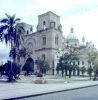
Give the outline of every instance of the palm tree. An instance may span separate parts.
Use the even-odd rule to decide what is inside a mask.
[[[17,38],[16,27],[17,23],[21,22],[20,21],[20,18],[15,18],[15,14],[11,16],[7,14],[6,15],[5,13],[6,17],[1,19],[0,22],[0,40],[3,41],[4,39],[7,47],[8,43],[11,48],[10,56],[15,59],[13,59],[15,62],[16,52],[15,54],[16,50]],[[14,71],[12,69],[12,64],[11,62],[11,67],[10,72]],[[14,56],[11,56],[12,55]]]
[[[17,24],[18,22],[19,24],[20,18],[15,18],[15,14],[11,16],[7,14],[5,14],[6,16],[6,18],[1,19],[0,22],[1,23],[0,28],[0,38],[1,40],[5,40],[6,45],[9,43],[12,49],[13,46],[16,46],[16,41],[17,43],[16,39],[17,35],[16,32],[16,28],[15,28]]]
[[[12,48],[11,49],[9,53],[9,57],[11,57],[15,63],[16,53],[16,48],[14,47]]]
[[[16,32],[16,25],[20,22],[20,18],[15,18],[15,14],[11,16],[7,14],[6,15],[5,13],[6,17],[1,19],[0,22],[1,23],[0,28],[0,40],[3,41],[4,39],[7,46],[9,44],[11,48],[10,55],[10,57],[15,58],[13,59],[15,62],[16,54],[17,53],[15,53],[17,51],[15,50],[17,45],[18,41],[18,34]],[[11,51],[15,51],[14,53]]]
[[[27,53],[27,49],[24,47],[20,49],[19,50],[19,56],[25,58]]]

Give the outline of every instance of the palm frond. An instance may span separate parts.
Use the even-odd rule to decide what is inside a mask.
[[[0,33],[1,33],[8,28],[8,25],[4,25],[0,26]]]
[[[8,21],[8,19],[6,18],[2,19],[0,21],[2,23],[7,23]]]
[[[10,15],[6,13],[5,14],[9,20],[10,16]]]
[[[0,41],[3,41],[3,35],[4,34],[0,33]]]
[[[4,37],[6,45],[8,44],[8,35],[6,34],[5,33]]]
[[[14,20],[11,16],[9,20],[9,25],[12,26],[14,26]]]
[[[17,39],[16,32],[14,32],[14,37],[13,35],[14,43],[16,46]]]
[[[15,14],[11,16],[10,19],[11,25],[16,24],[14,23],[16,14]]]
[[[12,18],[15,19],[16,14],[14,14],[13,13]]]
[[[14,20],[14,23],[20,22],[20,20],[22,19],[18,18]]]
[[[14,30],[13,27],[10,27],[8,32],[10,33],[8,34],[11,34],[12,37],[13,35]]]
[[[20,34],[24,33],[25,31],[24,27],[18,24],[15,26],[15,28],[17,33]]]
[[[0,22],[1,22],[0,29],[0,39],[1,41],[3,37],[7,46],[8,42],[10,45],[12,41],[16,46],[17,39],[16,28],[16,26],[17,22],[21,20],[18,18],[16,20],[15,16],[17,16],[15,14],[11,16],[9,14],[5,13],[6,17],[6,18],[1,19]],[[3,24],[2,25],[2,23],[3,23]],[[22,30],[23,30],[23,29],[22,28]]]

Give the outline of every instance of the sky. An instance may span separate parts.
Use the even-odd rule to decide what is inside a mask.
[[[38,15],[40,15],[48,11],[51,11],[55,13],[61,17],[61,21],[63,33],[65,37],[70,33],[70,28],[73,27],[74,29],[75,34],[77,35],[81,42],[82,35],[83,36],[84,36],[86,41],[92,41],[97,49],[98,49],[98,36],[97,38],[98,30],[98,0],[0,0],[0,18],[1,18],[5,17],[5,13],[7,13],[11,15],[16,14],[16,17],[21,19],[22,22],[25,22],[34,26],[34,30],[36,28],[38,20],[37,19]],[[7,54],[9,50],[10,49],[4,49],[7,47],[2,44],[0,46],[0,58]]]

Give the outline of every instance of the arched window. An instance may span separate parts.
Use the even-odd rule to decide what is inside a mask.
[[[28,53],[32,53],[33,55],[33,45],[30,41],[27,46]]]
[[[43,45],[46,45],[46,37],[43,37]]]
[[[33,28],[31,26],[30,31],[33,31]]]
[[[58,41],[59,41],[58,35],[56,35],[55,38],[55,44],[58,45]]]
[[[47,22],[43,21],[43,28],[45,31],[46,27],[46,23]]]
[[[27,34],[29,34],[29,30],[27,30]]]
[[[50,26],[51,28],[55,28],[55,22],[50,22]]]

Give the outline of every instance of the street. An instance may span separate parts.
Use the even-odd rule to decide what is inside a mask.
[[[91,87],[85,88],[73,90],[62,92],[55,93],[51,94],[44,95],[33,97],[32,97],[21,99],[19,100],[98,100],[98,86],[95,86]]]

